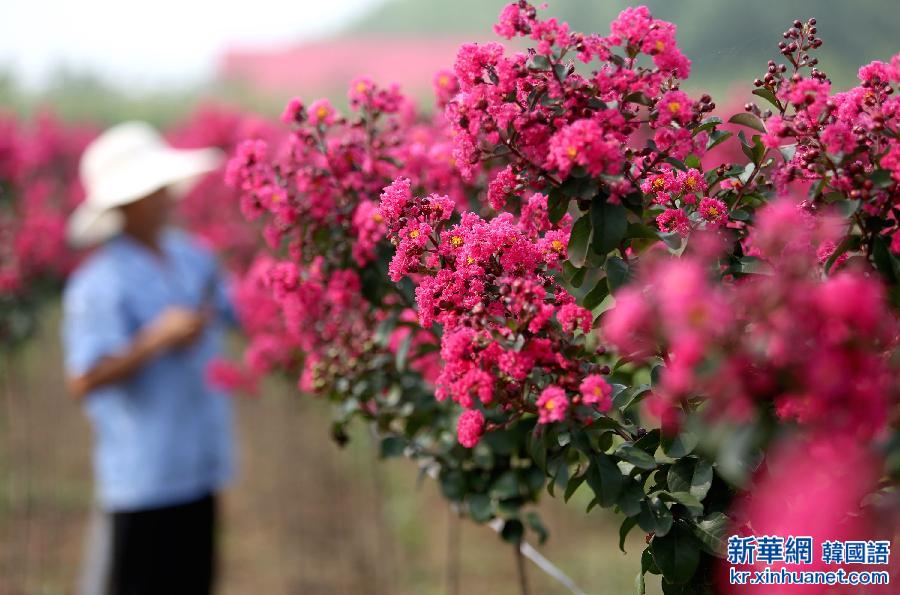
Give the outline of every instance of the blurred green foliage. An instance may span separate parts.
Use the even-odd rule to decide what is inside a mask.
[[[693,61],[692,86],[702,85],[721,89],[733,82],[750,80],[763,73],[767,59],[778,57],[776,45],[782,39],[781,34],[794,19],[818,18],[819,35],[826,41],[820,53],[820,65],[840,87],[853,83],[858,67],[875,59],[887,60],[900,49],[900,7],[896,0],[729,0],[651,0],[623,2],[619,0],[549,0],[546,14],[568,22],[574,31],[609,33],[609,23],[624,6],[646,4],[655,17],[674,22],[678,27],[679,41],[685,54]],[[356,32],[403,33],[469,33],[482,39],[493,37],[492,27],[501,9],[510,0],[389,0],[356,23],[350,30]]]
[[[0,110],[11,111],[27,117],[49,106],[55,113],[67,120],[91,122],[99,126],[109,125],[126,120],[139,119],[163,128],[186,116],[199,104],[211,101],[235,106],[273,117],[278,114],[287,98],[267,96],[235,83],[209,82],[186,86],[166,86],[153,89],[143,88],[130,90],[117,87],[88,72],[60,70],[45,88],[38,90],[23,89],[11,76],[0,73]]]

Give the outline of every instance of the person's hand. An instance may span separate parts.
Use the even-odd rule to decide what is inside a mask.
[[[170,307],[165,310],[152,322],[148,326],[144,332],[146,341],[156,350],[163,350],[187,346],[196,340],[202,332],[206,324],[208,317],[204,313],[181,307]]]
[[[181,307],[170,307],[162,312],[157,318],[143,328],[132,343],[120,353],[111,354],[102,358],[88,371],[80,375],[68,379],[68,389],[77,400],[83,397],[96,388],[125,380],[148,361],[163,352],[175,348],[184,347],[195,341],[203,331],[211,316],[204,308],[199,311]]]

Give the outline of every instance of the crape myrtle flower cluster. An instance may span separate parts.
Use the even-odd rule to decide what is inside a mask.
[[[512,446],[501,452],[467,449],[462,444],[475,447],[486,427],[480,410],[463,411],[452,401],[437,402],[433,395],[443,373],[439,326],[420,326],[419,292],[402,276],[425,277],[415,260],[432,249],[427,245],[468,203],[472,189],[458,174],[449,127],[440,115],[429,120],[415,113],[411,102],[394,87],[378,87],[365,76],[352,82],[348,97],[351,111],[345,116],[325,99],[306,104],[296,99],[288,103],[281,119],[291,128],[288,136],[277,144],[256,137],[239,145],[226,170],[227,181],[240,192],[240,206],[246,217],[262,228],[267,244],[239,284],[235,299],[249,339],[242,370],[222,367],[214,372],[218,379],[240,386],[263,374],[277,372],[296,380],[301,392],[322,396],[335,403],[332,434],[340,444],[347,440],[346,425],[356,417],[368,422],[383,456],[406,455],[436,474],[446,498],[461,505],[475,497],[481,504],[463,509],[479,523],[494,519],[503,505],[504,538],[514,542],[521,540],[525,522],[545,537],[537,515],[521,516],[518,510],[534,501],[545,483],[543,470],[526,459],[519,428],[493,429],[491,438],[507,439]],[[546,227],[546,198],[536,197],[521,224],[505,234],[519,233],[523,245]],[[540,262],[557,262],[565,250],[565,230],[557,229],[559,240],[540,247]],[[482,220],[482,260],[489,260],[487,242],[503,239]],[[402,249],[392,260],[390,228],[399,224],[406,231],[393,239]],[[452,78],[437,76],[436,87],[449,93],[455,84]],[[414,195],[426,188],[437,193],[412,205]],[[448,245],[458,247],[460,239],[447,239]],[[503,491],[492,487],[502,479]]]
[[[787,62],[780,65],[771,60],[765,77],[754,82],[754,94],[767,100],[772,106],[764,111],[754,104],[748,104],[746,117],[755,122],[763,133],[761,140],[765,147],[779,150],[784,158],[776,160],[769,175],[781,196],[806,191],[812,206],[825,210],[836,210],[847,218],[847,241],[839,245],[841,252],[861,253],[892,278],[896,275],[883,253],[900,254],[900,99],[897,92],[900,81],[900,53],[887,62],[875,61],[858,69],[859,85],[843,92],[835,92],[826,74],[817,68],[818,60],[811,55],[823,42],[818,38],[815,18],[805,23],[797,21],[784,34],[785,40],[778,45]]]
[[[882,283],[852,266],[825,277],[818,253],[820,245],[831,242],[842,226],[840,222],[816,217],[784,200],[763,209],[748,239],[768,273],[722,282],[719,261],[720,243],[711,238],[679,259],[663,258],[646,262],[637,282],[617,293],[616,307],[606,313],[602,329],[605,338],[621,353],[638,359],[660,357],[667,363],[651,400],[663,418],[665,409],[684,411],[692,400],[702,396],[707,402],[705,413],[745,423],[772,410],[779,419],[819,431],[831,431],[859,437],[877,435],[886,429],[890,404],[900,399],[900,368],[890,356],[900,338],[896,316],[887,303]]]
[[[366,76],[352,82],[348,95],[351,113],[344,117],[325,99],[306,105],[296,98],[287,104],[281,120],[292,128],[286,138],[277,143],[252,137],[239,145],[225,172],[228,183],[239,191],[242,213],[252,221],[262,220],[265,240],[280,255],[256,262],[251,288],[239,298],[249,316],[254,319],[255,303],[278,306],[279,316],[258,326],[252,323],[246,364],[255,372],[298,369],[300,389],[325,395],[346,384],[346,378],[361,378],[374,366],[384,366],[387,360],[377,354],[409,350],[406,339],[416,346],[433,341],[431,334],[409,326],[408,298],[386,279],[370,279],[379,265],[378,245],[385,240],[386,224],[375,202],[385,185],[401,173],[421,184],[426,183],[447,193],[450,212],[464,199],[463,186],[452,166],[451,146],[439,119],[432,123],[420,120],[411,102],[395,87],[379,88]],[[422,371],[434,366],[434,357],[422,356],[409,364]],[[386,322],[398,326],[382,339],[375,337]]]
[[[573,418],[589,424],[597,413],[610,408],[609,387],[598,373],[602,366],[580,363],[576,353],[584,350],[583,341],[593,322],[591,312],[577,305],[573,296],[558,284],[552,274],[566,256],[570,222],[566,217],[556,226],[547,219],[546,197],[535,192],[524,205],[525,217],[517,221],[509,212],[487,220],[467,211],[453,224],[454,204],[446,195],[413,196],[409,179],[399,178],[382,192],[380,211],[396,251],[389,268],[392,281],[408,276],[416,280],[416,304],[421,326],[442,325],[441,350],[442,366],[434,395],[440,400],[449,398],[468,409],[500,406],[504,410],[539,412],[539,424]],[[478,413],[467,413],[459,425],[460,442],[474,447],[473,430],[480,418]],[[581,386],[587,374],[591,380],[582,394]]]
[[[519,203],[526,187],[542,189],[557,206],[566,196],[588,200],[599,189],[611,203],[629,202],[648,205],[647,222],[654,222],[661,231],[686,234],[696,226],[719,226],[727,221],[729,208],[720,200],[706,196],[710,185],[695,167],[674,172],[667,160],[691,157],[696,162],[723,137],[709,138],[710,123],[702,118],[716,107],[707,94],[694,100],[678,87],[690,74],[690,61],[679,51],[673,24],[653,18],[646,7],[628,8],[611,24],[609,36],[570,32],[567,24],[540,20],[534,7],[523,1],[506,6],[494,31],[507,38],[524,37],[536,41],[539,47],[507,57],[500,43],[464,45],[459,52],[454,69],[456,94],[447,101],[446,116],[456,132],[454,154],[463,177],[477,174],[478,165],[504,156],[510,163],[492,178],[486,198],[493,209],[502,210],[510,200]],[[577,62],[588,66],[589,75],[576,68]],[[650,175],[660,178],[651,184]]]
[[[58,287],[75,264],[75,258],[64,242],[66,217],[83,198],[83,190],[78,179],[77,165],[80,153],[97,131],[87,126],[66,124],[49,112],[37,114],[33,122],[21,122],[10,115],[0,115],[0,343],[11,347],[28,336],[36,321],[36,307]]]
[[[246,221],[239,207],[239,190],[223,185],[224,164],[222,170],[203,177],[177,202],[175,214],[179,224],[190,230],[213,250],[229,269],[239,272],[246,270],[259,249],[259,232]],[[248,138],[261,139],[272,141],[277,138],[278,131],[268,120],[227,106],[209,103],[201,105],[187,117],[166,131],[167,140],[177,148],[192,148],[217,147],[230,156],[237,146]]]
[[[0,183],[1,195],[0,226],[3,237],[0,247],[4,252],[0,269],[0,292],[6,294],[24,290],[33,279],[47,275],[61,277],[74,263],[65,250],[65,217],[81,199],[83,193],[77,175],[77,157],[95,132],[91,129],[65,124],[46,111],[28,126],[9,116],[3,116],[0,120],[2,143],[0,147]]]

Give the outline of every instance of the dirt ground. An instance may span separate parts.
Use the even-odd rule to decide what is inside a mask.
[[[456,519],[428,479],[418,488],[415,465],[405,460],[378,461],[362,427],[346,449],[338,449],[328,438],[328,411],[323,403],[297,395],[289,387],[273,382],[258,399],[238,398],[240,478],[224,497],[219,595],[347,595],[519,594],[514,552],[488,528]],[[92,495],[90,464],[90,428],[80,411],[63,395],[56,311],[50,312],[36,341],[0,367],[13,372],[0,378],[0,595],[60,595],[74,592]],[[618,551],[617,520],[602,511],[584,515],[585,503],[577,495],[569,505],[548,497],[540,509],[552,536],[541,552],[556,563],[586,591],[597,595],[632,593],[643,538],[635,532],[629,541],[627,556]],[[526,569],[531,594],[564,594],[569,592],[529,563]]]

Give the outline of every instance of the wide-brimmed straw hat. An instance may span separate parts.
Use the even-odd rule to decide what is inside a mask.
[[[182,197],[201,176],[218,168],[224,159],[222,152],[216,148],[176,149],[170,146],[152,126],[143,122],[126,122],[109,129],[92,142],[82,155],[79,173],[86,192],[86,199],[74,211],[68,221],[67,237],[72,246],[85,247],[102,242],[121,231],[124,219],[118,207],[140,200],[165,187],[171,188],[173,196]]]

